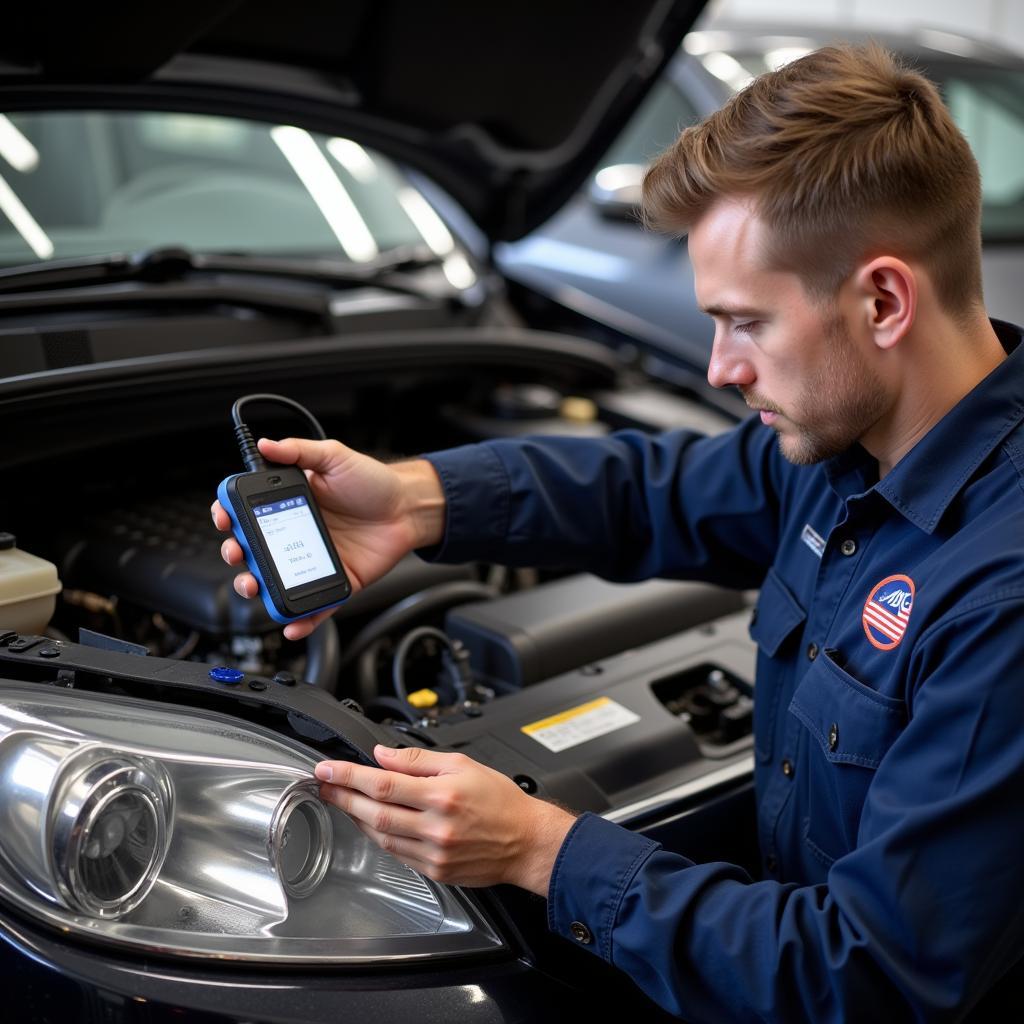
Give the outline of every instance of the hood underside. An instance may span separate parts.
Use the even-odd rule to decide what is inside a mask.
[[[558,209],[581,184],[642,99],[703,6],[704,0],[567,0],[497,4],[452,0],[294,0],[285,6],[272,0],[183,0],[173,5],[51,5],[44,0],[7,27],[0,43],[0,104],[5,109],[171,109],[272,119],[353,137],[423,171],[453,195],[494,241],[520,238]]]

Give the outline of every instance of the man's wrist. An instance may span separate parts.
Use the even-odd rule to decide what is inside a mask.
[[[575,816],[558,805],[531,797],[535,805],[535,813],[530,816],[531,820],[526,839],[521,867],[513,881],[515,885],[541,896],[547,897],[556,860],[567,835],[576,820]]]
[[[442,485],[436,470],[430,462],[424,459],[417,459],[393,464],[392,469],[399,475],[404,501],[403,511],[413,535],[413,549],[440,544],[444,537],[446,517],[446,501]]]

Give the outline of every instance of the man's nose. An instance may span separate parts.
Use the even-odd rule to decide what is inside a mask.
[[[721,330],[716,330],[712,351],[708,366],[707,379],[714,388],[723,388],[729,386],[749,387],[755,382],[756,376],[752,363],[734,342]]]

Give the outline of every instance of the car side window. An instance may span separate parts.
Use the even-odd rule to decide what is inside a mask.
[[[990,75],[978,74],[970,78],[949,76],[941,84],[946,102],[973,150],[981,171],[983,200],[983,235],[988,240],[1024,236],[1024,75],[999,71]]]

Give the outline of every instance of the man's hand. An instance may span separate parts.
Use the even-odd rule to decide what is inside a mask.
[[[421,459],[390,466],[354,451],[335,441],[315,441],[290,438],[282,441],[259,439],[259,451],[271,462],[288,465],[294,464],[305,470],[325,522],[355,592],[384,575],[404,556],[418,547],[439,543],[444,531],[444,498],[440,483],[431,465]],[[307,635],[333,611],[329,610],[285,626],[285,637],[295,640]],[[235,589],[242,597],[251,598],[258,594],[258,582],[252,574],[244,571],[235,578]],[[220,554],[229,565],[241,565],[244,560],[242,548],[232,537],[223,542]],[[216,500],[211,509],[214,523],[219,530],[230,531],[230,518]]]
[[[373,768],[340,761],[323,761],[315,767],[322,799],[345,811],[368,837],[413,869],[442,883],[467,886],[484,886],[509,882],[546,897],[554,862],[575,817],[559,807],[527,795],[511,779],[461,754],[410,748],[398,750],[378,745],[373,752],[382,768]]]

